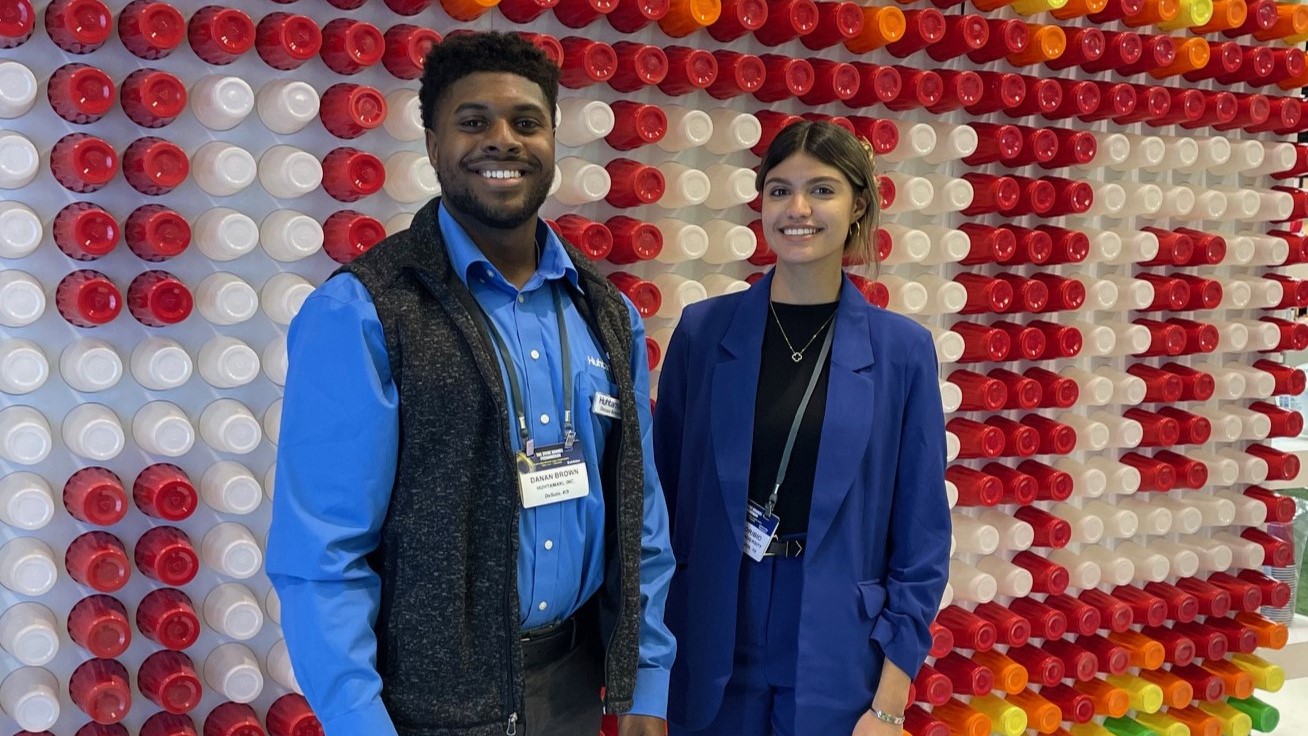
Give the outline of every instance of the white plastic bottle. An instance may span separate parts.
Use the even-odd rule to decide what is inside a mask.
[[[8,674],[0,684],[0,707],[22,730],[33,733],[44,732],[55,725],[60,715],[59,683],[53,674],[44,668],[34,667],[21,667]]]
[[[196,434],[195,429],[186,415],[177,405],[166,401],[154,401],[143,405],[133,418],[132,427],[134,442],[148,453],[165,457],[178,457],[187,453],[194,445]]]
[[[0,547],[0,585],[21,596],[32,597],[43,596],[53,588],[58,579],[58,567],[55,561],[53,552],[47,543],[34,537],[17,537],[10,540]]]
[[[224,131],[236,127],[248,116],[255,106],[255,94],[249,84],[238,76],[209,75],[200,79],[192,88],[188,97],[191,109],[197,120],[207,128],[217,131]]]
[[[260,368],[258,355],[249,345],[235,337],[219,335],[209,340],[202,348],[199,354],[199,371],[204,380],[216,388],[223,389],[236,388],[248,384],[258,376]]]
[[[181,345],[171,338],[151,337],[137,344],[130,359],[131,372],[137,383],[150,390],[161,391],[179,387],[188,381],[193,371],[193,361]]]
[[[225,398],[212,401],[202,412],[199,420],[200,434],[206,443],[216,451],[237,454],[247,454],[257,448],[263,439],[261,425],[245,405],[235,399]]]
[[[192,241],[204,256],[212,260],[222,262],[233,260],[250,252],[259,244],[259,227],[248,215],[229,208],[217,207],[206,211],[195,220],[192,227]]]
[[[212,508],[219,513],[231,515],[246,515],[257,509],[262,502],[263,494],[258,481],[245,465],[232,461],[225,460],[212,464],[202,477],[199,490],[201,498]]]
[[[36,212],[23,203],[14,201],[0,202],[0,258],[9,259],[20,259],[32,254],[40,245],[44,236],[44,227]]]
[[[18,471],[0,478],[0,522],[13,528],[28,531],[33,531],[44,528],[53,519],[55,511],[54,495],[48,483],[41,476],[25,471]]]
[[[610,105],[603,101],[576,97],[570,97],[559,100],[559,119],[556,131],[556,140],[560,145],[571,148],[578,148],[608,135],[613,129],[616,122],[614,113]]]
[[[50,371],[49,363],[44,353],[36,343],[20,338],[0,339],[0,392],[15,395],[27,394],[41,387],[47,381]]]
[[[263,551],[246,526],[233,522],[225,522],[213,526],[203,537],[200,551],[206,565],[221,575],[238,580],[250,578],[261,570],[263,565]]]
[[[289,145],[280,144],[271,147],[259,157],[258,177],[265,190],[272,196],[279,199],[288,199],[300,197],[318,189],[322,183],[323,171],[321,162],[312,154]]]
[[[560,203],[571,206],[577,206],[601,200],[608,194],[611,186],[611,179],[607,169],[578,157],[565,157],[558,161],[560,187],[554,196]]]
[[[260,302],[265,313],[274,323],[288,326],[314,288],[312,284],[296,274],[283,272],[275,275],[268,279],[260,291]]]
[[[393,90],[386,95],[386,106],[387,114],[382,123],[384,130],[395,139],[404,142],[417,141],[424,137],[424,128],[422,123],[420,101],[415,90],[402,87]]]
[[[0,646],[23,665],[34,667],[40,667],[50,662],[58,652],[60,644],[59,625],[55,615],[46,607],[34,602],[21,602],[11,606],[0,615]]]
[[[262,630],[264,623],[264,616],[257,599],[246,586],[239,583],[226,583],[213,588],[206,597],[203,606],[205,621],[214,631],[225,637],[238,641],[245,641],[254,637]]]
[[[314,87],[306,82],[297,80],[282,79],[272,81],[262,86],[257,95],[255,103],[258,114],[263,123],[270,131],[282,135],[290,135],[298,132],[319,115],[320,97]],[[394,110],[388,104],[388,110]]]
[[[256,699],[263,691],[264,681],[258,662],[249,648],[242,644],[233,641],[219,646],[211,652],[205,662],[203,669],[205,679],[209,686],[228,700],[240,703],[248,703]]]
[[[254,181],[258,173],[257,163],[253,155],[245,149],[225,141],[210,141],[196,150],[191,159],[191,174],[202,190],[215,197],[232,196],[242,191]]]
[[[123,427],[117,416],[109,407],[96,403],[84,403],[73,408],[65,417],[62,423],[62,438],[67,448],[76,455],[93,461],[102,462],[116,458],[126,445],[126,435]]]

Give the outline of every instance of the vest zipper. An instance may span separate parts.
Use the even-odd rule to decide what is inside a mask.
[[[506,736],[515,736],[517,732],[517,724],[518,716],[516,712],[509,715],[506,731]]]

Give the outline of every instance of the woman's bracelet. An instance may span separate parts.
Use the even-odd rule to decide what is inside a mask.
[[[893,715],[882,711],[874,707],[870,707],[869,712],[873,714],[877,719],[891,725],[902,726],[905,722],[905,717],[902,715]]]

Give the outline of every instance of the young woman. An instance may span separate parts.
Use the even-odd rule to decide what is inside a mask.
[[[774,270],[747,291],[696,304],[684,312],[665,357],[654,423],[655,456],[672,519],[672,545],[677,564],[665,615],[680,652],[672,670],[669,716],[673,736],[899,736],[908,688],[930,647],[929,631],[946,583],[951,524],[944,490],[945,430],[931,333],[910,319],[870,306],[842,272],[843,259],[872,263],[869,243],[876,226],[877,202],[870,149],[837,125],[802,121],[783,130],[771,145],[757,175],[765,237],[777,260]]]

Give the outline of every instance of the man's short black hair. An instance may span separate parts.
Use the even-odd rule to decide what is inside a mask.
[[[554,110],[558,96],[560,69],[543,51],[515,33],[487,32],[456,34],[432,46],[425,59],[419,94],[422,123],[427,130],[433,128],[436,107],[449,87],[464,77],[477,72],[499,72],[515,74],[536,83],[542,90],[548,104],[548,112],[553,122]]]

